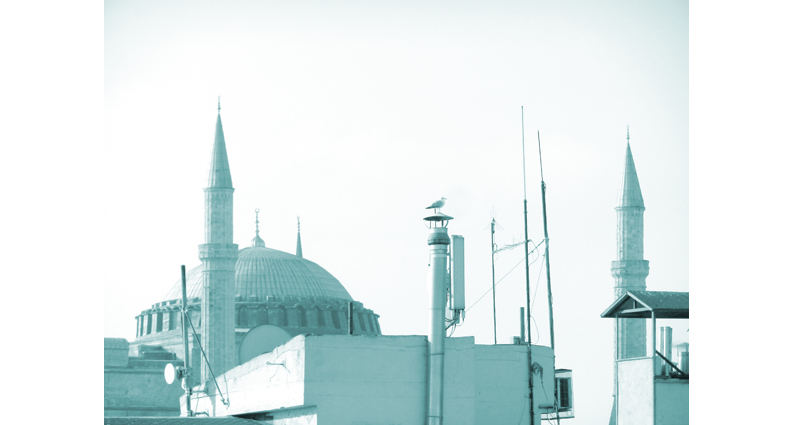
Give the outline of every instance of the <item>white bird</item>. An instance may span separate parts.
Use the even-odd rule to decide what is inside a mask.
[[[428,209],[434,209],[434,213],[438,213],[438,210],[444,206],[446,198],[442,197],[440,200],[436,201],[428,207],[425,208]]]

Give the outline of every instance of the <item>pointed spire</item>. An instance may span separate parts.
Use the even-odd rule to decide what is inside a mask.
[[[300,232],[300,218],[298,215],[297,220],[298,230],[297,239],[296,256],[303,258],[301,241]]]
[[[617,208],[632,207],[645,208],[636,170],[630,146],[630,140],[629,129],[627,125],[627,146],[626,150],[624,174],[621,184],[618,199]]]
[[[260,211],[257,207],[255,210],[256,216],[256,233],[255,237],[251,240],[251,247],[260,247],[264,248],[265,246],[265,242],[260,238],[259,233],[259,224],[258,215]]]
[[[216,124],[215,138],[210,166],[208,182],[208,188],[232,188],[232,183],[226,148],[220,113],[220,98],[218,104],[218,114]]]

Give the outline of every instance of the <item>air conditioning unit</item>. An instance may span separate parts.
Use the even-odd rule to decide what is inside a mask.
[[[572,370],[568,369],[555,369],[555,396],[557,400],[558,407],[555,414],[553,406],[541,406],[541,419],[545,420],[574,418],[573,392],[572,377]]]

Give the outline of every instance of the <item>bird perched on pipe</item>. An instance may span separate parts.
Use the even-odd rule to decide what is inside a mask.
[[[442,208],[445,204],[446,197],[442,197],[440,200],[436,201],[433,203],[428,207],[425,208],[428,209],[433,209],[434,213],[438,213],[440,208]]]

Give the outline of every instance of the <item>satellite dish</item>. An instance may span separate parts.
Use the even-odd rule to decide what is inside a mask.
[[[241,341],[238,351],[239,364],[243,364],[262,354],[270,352],[274,349],[290,340],[293,336],[280,327],[273,325],[261,325],[251,329],[246,333]]]
[[[167,383],[169,385],[173,383],[176,377],[177,373],[177,369],[170,363],[166,365],[164,372],[165,379]]]

